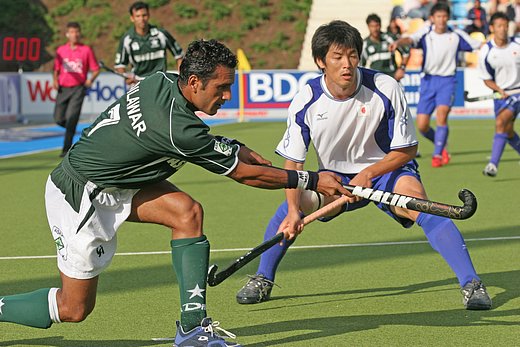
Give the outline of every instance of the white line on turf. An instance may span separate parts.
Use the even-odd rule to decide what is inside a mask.
[[[298,246],[291,246],[291,249],[309,249],[332,248],[361,247],[386,246],[402,245],[425,244],[429,242],[425,240],[426,241],[405,241],[387,242],[365,243],[341,244],[318,245]],[[517,240],[519,240],[520,236],[507,236],[505,237],[477,238],[469,238],[465,239],[466,242],[485,241]],[[116,256],[130,256],[153,255],[171,254],[171,251],[156,251],[152,252],[134,252],[116,253]],[[45,256],[20,256],[0,257],[0,260],[13,260],[36,259],[49,259],[56,258],[55,254]],[[248,251],[252,248],[232,248],[228,249],[214,249],[210,251],[216,253],[225,252],[229,252]]]

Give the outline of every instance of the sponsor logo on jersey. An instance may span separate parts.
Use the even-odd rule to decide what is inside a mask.
[[[215,141],[214,148],[214,150],[226,156],[230,156],[232,153],[232,147],[224,143],[219,141]]]
[[[329,118],[325,116],[328,112],[327,111],[322,113],[317,113],[316,116],[317,116],[317,120],[324,120]]]

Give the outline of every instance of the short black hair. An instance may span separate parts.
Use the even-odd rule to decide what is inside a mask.
[[[190,76],[194,75],[201,79],[204,85],[213,75],[218,66],[223,66],[231,69],[235,69],[237,65],[237,57],[223,44],[213,39],[208,41],[201,39],[190,43],[186,51],[186,53],[179,68],[179,81],[181,86],[185,86],[187,83]]]
[[[507,21],[508,23],[510,20],[506,13],[499,11],[500,12],[496,12],[490,17],[490,21],[489,24],[492,25],[493,25],[495,20],[498,19],[503,19]]]
[[[434,5],[433,5],[430,11],[430,16],[433,16],[436,12],[440,12],[442,11],[447,13],[447,14],[449,18],[451,14],[449,5],[443,2],[438,2]]]
[[[369,14],[366,19],[366,23],[367,25],[371,22],[375,22],[379,24],[381,24],[381,19],[377,14],[373,13],[371,14]]]
[[[337,45],[338,46],[348,48],[354,48],[357,50],[358,56],[361,56],[363,41],[359,32],[357,29],[346,22],[341,20],[334,20],[327,24],[322,25],[317,29],[312,38],[312,55],[316,65],[318,59],[325,61],[325,57],[331,46]]]
[[[129,9],[130,15],[132,16],[134,11],[139,11],[137,10],[146,9],[148,12],[149,10],[149,5],[146,3],[141,1],[137,1],[132,4]]]
[[[66,29],[73,28],[77,29],[81,31],[81,27],[79,23],[74,21],[70,22],[69,21],[66,25]]]

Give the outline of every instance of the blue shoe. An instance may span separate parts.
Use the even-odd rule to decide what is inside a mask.
[[[241,345],[233,342],[229,342],[215,332],[214,329],[221,331],[229,337],[235,339],[237,336],[219,327],[219,321],[212,322],[211,318],[207,317],[202,320],[201,325],[196,327],[190,331],[184,332],[179,321],[176,322],[177,328],[177,333],[175,339],[174,347],[197,347],[218,346],[225,347],[229,346],[236,347],[242,347]]]

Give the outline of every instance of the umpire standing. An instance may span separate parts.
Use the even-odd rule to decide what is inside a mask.
[[[83,100],[86,94],[86,90],[90,87],[100,72],[99,67],[92,48],[81,43],[81,29],[79,23],[75,22],[68,22],[66,30],[67,43],[57,48],[54,65],[53,82],[53,87],[58,91],[54,113],[54,119],[57,124],[66,129],[63,147],[60,157],[64,157],[72,145],[73,138],[75,134],[81,111]],[[91,79],[87,79],[88,71],[92,71]]]

